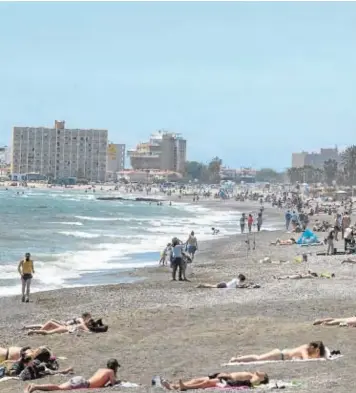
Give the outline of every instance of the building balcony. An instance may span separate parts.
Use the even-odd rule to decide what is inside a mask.
[[[158,159],[160,156],[159,154],[155,154],[148,152],[140,152],[132,150],[128,150],[127,153],[127,154],[129,157],[142,158],[154,158]]]

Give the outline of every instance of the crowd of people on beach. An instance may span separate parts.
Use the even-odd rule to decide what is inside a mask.
[[[48,347],[42,346],[37,348],[21,347],[0,348],[0,378],[6,376],[27,381],[37,379],[47,375],[74,373],[72,367],[61,370],[59,366],[59,360]],[[271,377],[264,371],[220,372],[185,381],[181,379],[175,382],[170,382],[161,377],[151,383],[156,386],[161,386],[169,390],[188,390],[214,388],[248,388],[269,384]],[[230,359],[229,364],[240,364],[302,360],[328,359],[334,355],[340,355],[339,351],[330,351],[321,340],[287,349],[277,349],[261,354],[239,355]],[[25,389],[25,393],[31,393],[37,391],[60,391],[115,386],[122,383],[117,376],[120,365],[116,359],[108,359],[106,367],[98,369],[89,379],[78,375],[63,384],[29,384]],[[192,230],[185,242],[175,237],[167,244],[160,256],[159,265],[172,267],[172,281],[189,281],[187,277],[187,266],[193,262],[198,248],[197,235]],[[80,317],[66,321],[50,320],[42,324],[32,324],[24,327],[30,335],[43,335],[93,333],[107,333],[109,328],[101,319],[95,319],[87,312]],[[291,199],[284,195],[280,197],[271,197],[271,204],[279,209],[285,208],[285,229],[294,233],[302,233],[308,228],[310,217],[318,214],[321,210],[318,204],[313,208],[299,197]],[[356,228],[351,224],[350,212],[353,206],[345,203],[343,212],[331,210],[335,217],[330,225],[324,241],[327,246],[326,255],[336,254],[334,241],[344,239],[344,253],[354,253]],[[22,287],[21,301],[26,303],[30,301],[31,281],[36,270],[30,253],[26,253],[24,258],[18,263],[18,271],[21,277]],[[215,289],[259,288],[259,284],[248,281],[245,274],[239,274],[237,278],[213,284],[206,283],[200,284],[196,288]],[[244,235],[247,223],[247,232],[251,233],[255,224],[258,232],[262,229],[264,208],[262,203],[256,217],[251,213],[242,213],[240,220],[240,232]],[[335,273],[318,273],[308,270],[295,274],[273,277],[278,280],[288,280],[323,278],[330,279],[335,277]],[[313,325],[332,326],[356,326],[356,317],[348,318],[325,318],[314,321]],[[296,245],[295,236],[288,239],[277,239],[274,245]],[[212,235],[219,235],[219,229],[212,227]],[[303,254],[303,261],[307,261],[305,254]]]

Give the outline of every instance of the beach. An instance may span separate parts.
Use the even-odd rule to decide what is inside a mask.
[[[252,371],[258,369],[267,372],[272,380],[299,381],[303,385],[297,391],[352,392],[355,379],[352,366],[356,357],[353,350],[355,329],[351,328],[328,327],[315,327],[311,324],[316,318],[330,316],[350,316],[354,314],[355,291],[353,265],[341,265],[342,256],[324,257],[309,256],[307,264],[293,262],[294,257],[306,251],[313,253],[325,247],[301,248],[297,246],[270,246],[269,243],[278,237],[289,238],[285,233],[264,231],[255,235],[256,249],[247,252],[244,237],[237,235],[204,242],[193,264],[191,282],[170,282],[170,269],[161,267],[137,269],[130,273],[133,277],[143,279],[131,284],[124,284],[65,289],[33,294],[31,304],[20,304],[18,296],[0,298],[1,316],[0,335],[2,346],[19,345],[48,345],[57,356],[69,358],[60,362],[61,367],[74,366],[76,375],[88,377],[111,357],[116,357],[121,365],[119,378],[143,385],[133,391],[151,391],[151,378],[157,374],[171,380],[207,375],[214,372],[239,370]],[[222,367],[231,357],[239,354],[262,353],[272,349],[294,347],[315,340],[322,340],[331,349],[339,349],[345,356],[335,361],[303,362],[287,362],[274,364]],[[109,323],[109,331],[105,334],[38,336],[29,337],[20,329],[24,324],[40,322],[50,318],[65,319],[80,315],[85,310]],[[262,285],[259,289],[224,290],[195,288],[200,283],[218,283],[235,277],[243,272],[249,280]],[[308,269],[319,272],[329,271],[337,274],[335,279],[295,280],[277,281],[272,276],[304,271]],[[26,384],[16,381],[1,382],[1,393],[21,392]],[[291,261],[283,264],[262,264],[258,261],[267,255],[276,260]],[[66,381],[68,376],[55,376],[35,382],[42,383]],[[269,217],[278,216],[283,220],[283,212],[267,207],[266,212]],[[242,206],[228,200],[237,209],[249,211],[252,207],[247,203]],[[113,390],[128,390],[123,388],[113,388]],[[217,210],[222,204],[216,203]]]

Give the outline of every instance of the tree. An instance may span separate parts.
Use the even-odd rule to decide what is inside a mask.
[[[326,182],[330,187],[336,179],[337,178],[338,170],[338,165],[337,161],[333,159],[330,159],[324,162],[324,174]]]
[[[344,170],[345,180],[347,184],[347,185],[351,186],[356,185],[356,146],[352,145],[347,148],[342,155],[342,162]]]
[[[218,157],[214,157],[210,162],[208,165],[208,169],[210,173],[210,177],[211,181],[216,182],[220,181],[220,172],[222,164],[222,160]]]
[[[256,181],[259,182],[277,182],[282,180],[282,174],[270,168],[261,168],[260,170],[256,172]]]
[[[304,172],[303,168],[298,168],[292,167],[287,170],[287,174],[289,178],[291,184],[298,182],[302,183],[304,180],[304,176],[303,178]]]
[[[195,161],[187,161],[185,165],[185,175],[192,180],[198,179],[196,180],[203,182],[208,181],[209,177],[209,172],[207,166],[202,163]]]

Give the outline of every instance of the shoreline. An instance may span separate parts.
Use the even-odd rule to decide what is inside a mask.
[[[102,281],[97,279],[95,270],[90,272],[84,272],[81,278],[69,280],[75,283],[70,284],[69,282],[61,288],[57,288],[31,291],[34,294],[43,293],[56,291],[60,291],[68,289],[76,289],[90,287],[104,286],[127,284],[131,285],[138,281],[150,279],[147,275],[151,276],[151,272],[155,272],[158,267],[159,254],[161,250],[157,250],[157,266],[147,261],[147,265],[142,264],[142,266],[128,268],[112,269],[105,270],[105,276],[114,275],[116,282],[100,283],[91,284],[90,281]],[[248,201],[244,202],[237,202],[233,200],[222,201],[220,200],[202,200],[194,203],[198,206],[208,208],[209,210],[228,211],[248,212],[258,210],[260,203]],[[229,233],[216,236],[199,241],[199,236],[198,234],[199,247],[201,250],[198,254],[211,246],[209,244],[228,242],[235,236],[242,242],[244,237],[247,237],[247,233],[243,234],[237,233],[233,234]],[[267,216],[274,222],[281,218],[281,213],[275,209],[267,209]],[[261,233],[266,232],[277,232],[280,230],[274,229],[262,229]],[[176,200],[177,203],[187,204],[191,206],[195,204],[184,201]],[[16,294],[10,294],[6,295],[1,295],[0,299],[4,297],[16,297]],[[258,232],[254,229],[251,236],[258,237]],[[148,250],[137,255],[144,255],[153,252]],[[239,231],[239,224],[237,219],[236,226],[236,231]],[[82,279],[87,284],[79,284]],[[129,255],[136,255],[136,253],[133,253]],[[97,274],[101,272],[99,269]],[[20,292],[20,283],[19,290]]]

